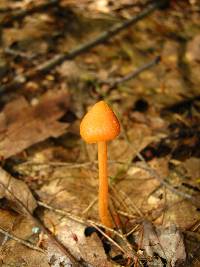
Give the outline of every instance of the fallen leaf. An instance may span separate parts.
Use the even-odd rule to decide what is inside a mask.
[[[90,236],[86,237],[85,230],[86,226],[82,224],[73,221],[66,218],[63,218],[59,224],[56,224],[56,228],[55,230],[57,239],[63,244],[78,261],[83,261],[85,266],[90,266],[97,267],[101,266],[104,267],[108,267],[112,266],[110,262],[108,262],[102,243],[96,233],[94,233]],[[61,252],[58,249],[55,245],[48,241],[48,249],[47,247],[48,258],[50,263],[53,261],[52,267],[61,266],[57,264],[63,264],[67,267],[70,262],[68,258]],[[47,213],[47,216],[50,217],[50,213]],[[54,214],[54,223],[55,223],[55,216]],[[53,219],[52,215],[51,218]]]
[[[33,145],[50,137],[57,137],[64,133],[68,125],[57,121],[66,111],[68,104],[69,98],[68,93],[64,90],[59,90],[45,93],[39,102],[39,103],[34,106],[29,105],[29,103],[22,97],[13,101],[13,102],[8,103],[0,114],[0,155],[5,159],[16,154]]]
[[[178,53],[180,49],[180,44],[177,42],[169,40],[171,41],[165,41],[164,47],[162,53],[162,61],[165,65],[167,67],[171,69],[173,69],[177,68],[178,64]]]
[[[38,267],[49,267],[46,254],[27,247],[18,241],[16,241],[9,237],[2,234],[2,243],[0,243],[0,266],[4,267],[9,266]],[[0,209],[0,227],[12,235],[19,238],[31,243],[37,247],[37,243],[39,239],[39,233],[33,233],[33,230],[36,226],[32,220],[26,216],[18,214],[13,212]]]
[[[187,61],[192,62],[199,61],[200,59],[200,35],[196,35],[192,40],[188,42],[187,46],[186,55],[185,54]]]
[[[0,199],[5,198],[13,204],[12,207],[13,208],[18,211],[18,212],[27,214],[27,210],[31,213],[33,212],[37,205],[36,201],[33,196],[27,185],[22,181],[18,180],[13,177],[8,173],[1,168],[0,169]]]
[[[184,168],[185,166],[186,173],[188,176],[192,178],[192,180],[195,180],[200,179],[200,159],[198,158],[192,157],[188,159],[183,163]]]
[[[154,255],[158,255],[162,258],[165,259],[170,266],[179,266],[179,264],[183,264],[185,262],[186,258],[185,246],[184,245],[183,236],[179,229],[174,225],[173,224],[166,228],[162,227],[164,226],[159,226],[155,227],[151,222],[145,221],[143,224],[144,229],[143,242],[143,247],[145,250],[148,256],[153,257]]]

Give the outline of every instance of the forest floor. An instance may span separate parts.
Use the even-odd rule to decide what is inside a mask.
[[[0,266],[38,267],[81,266],[148,266],[200,266],[200,68],[200,10],[198,1],[133,1],[123,0],[117,1],[89,0],[75,1],[71,0],[29,1],[0,0],[0,7],[0,156],[1,160],[0,175]],[[90,107],[101,99],[105,100],[112,108],[119,119],[121,127],[121,132],[118,138],[109,143],[110,211],[115,225],[114,229],[106,229],[100,222],[98,215],[98,179],[97,148],[96,144],[87,144],[80,138],[79,129],[81,119]],[[126,25],[133,17],[138,19]]]

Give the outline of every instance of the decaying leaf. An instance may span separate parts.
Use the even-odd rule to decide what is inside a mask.
[[[29,105],[25,98],[21,97],[7,104],[0,115],[0,155],[4,158],[8,158],[22,151],[32,145],[36,143],[44,140],[49,137],[56,137],[64,133],[68,124],[61,123],[57,121],[66,111],[68,104],[69,97],[67,92],[64,90],[55,91],[46,93],[41,99],[37,105],[33,106]]]
[[[183,163],[183,164],[185,168],[186,172],[187,175],[192,178],[192,180],[196,181],[197,183],[200,179],[200,159],[198,158],[192,157],[188,159]]]
[[[186,59],[191,62],[194,62],[200,60],[200,35],[196,35],[190,42],[188,42],[186,54]]]
[[[174,266],[178,266],[183,263],[185,262],[186,258],[185,246],[184,245],[183,237],[179,229],[174,225],[168,226],[170,227],[165,228],[161,226],[157,227],[154,227],[150,222],[146,221],[143,224],[144,229],[143,242],[143,246],[148,256],[152,257],[155,255],[157,255],[162,258],[166,260],[172,267]]]
[[[84,262],[84,266],[88,266],[99,267],[99,266],[106,267],[110,267],[111,263],[107,259],[102,243],[96,233],[94,233],[90,236],[86,238],[85,231],[86,226],[76,222],[64,218],[59,225],[56,225],[56,235],[59,241],[70,250],[71,254],[75,256],[78,261]],[[48,240],[48,258],[50,263],[52,267],[60,266],[59,264],[63,264],[62,266],[68,266],[70,262],[68,258],[59,251],[57,247]]]
[[[31,214],[33,212],[37,205],[36,201],[33,196],[27,185],[22,181],[18,180],[13,177],[8,173],[1,168],[0,169],[0,199],[5,197],[8,201],[12,202],[12,207],[21,213],[25,213],[26,214],[28,210]]]
[[[14,240],[3,234],[0,238],[0,266],[3,267],[13,266],[17,267],[49,267],[47,259],[46,254],[35,250],[28,247],[18,241]],[[34,233],[33,230],[36,226],[34,221],[27,217],[13,212],[0,209],[0,227],[12,235],[32,244],[37,248],[37,243],[39,239],[39,233]]]
[[[46,258],[46,255],[42,253],[30,249],[20,244],[14,244],[8,248],[8,251],[6,255],[4,255],[4,261],[6,263],[0,266],[4,267],[13,266],[19,267],[17,266],[30,267],[49,267],[49,265]],[[12,252],[14,251],[15,253]]]

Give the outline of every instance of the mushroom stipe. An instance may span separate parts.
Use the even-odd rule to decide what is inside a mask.
[[[112,228],[113,224],[109,213],[108,204],[108,183],[107,160],[107,141],[112,140],[117,137],[120,132],[120,125],[118,120],[111,108],[103,101],[100,101],[95,104],[83,118],[80,125],[80,134],[84,141],[88,143],[98,143],[98,152],[99,174],[99,216],[103,225]]]

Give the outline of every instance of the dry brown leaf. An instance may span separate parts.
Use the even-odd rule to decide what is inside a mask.
[[[30,249],[20,244],[15,243],[12,241],[13,244],[8,247],[7,252],[5,251],[4,257],[3,261],[4,259],[5,264],[0,266],[6,267],[10,266],[14,266],[33,267],[49,267],[49,266],[46,255],[40,252],[33,250]],[[13,252],[14,250],[14,254]]]
[[[75,256],[79,261],[84,261],[86,265],[83,266],[90,266],[97,267],[101,266],[104,267],[108,267],[112,266],[110,262],[108,262],[102,243],[96,233],[94,233],[88,237],[85,236],[85,230],[86,226],[76,222],[70,220],[64,217],[59,224],[56,224],[56,235],[59,241],[70,250],[71,254]],[[55,246],[55,245],[48,241],[48,257],[50,264],[53,259],[54,263],[50,265],[53,267],[60,266],[57,264],[62,264],[65,266],[70,263],[68,258],[59,251]],[[52,217],[49,212],[47,215],[48,218],[55,219],[55,215]]]
[[[27,210],[31,213],[33,212],[37,205],[36,201],[33,196],[27,185],[22,181],[18,180],[13,177],[8,173],[1,168],[0,169],[0,199],[5,198],[11,202],[13,203],[12,207],[21,213],[23,213],[27,214]]]
[[[22,151],[30,146],[46,139],[49,137],[57,137],[65,132],[68,124],[61,123],[57,121],[66,111],[68,104],[69,98],[68,93],[64,90],[46,92],[36,106],[32,106],[22,97],[13,101],[13,102],[7,104],[0,115],[0,155],[4,158],[8,158]]]
[[[51,173],[47,172],[50,181],[42,186],[37,192],[40,198],[43,202],[48,203],[54,207],[60,208],[65,210],[74,214],[80,215],[96,197],[98,190],[98,179],[94,173],[90,174],[87,170],[73,169],[64,165],[62,168],[51,168]],[[90,216],[97,218],[97,210],[96,205],[89,211]]]
[[[199,213],[196,207],[186,200],[184,200],[177,195],[170,191],[167,191],[165,198],[166,198],[166,202],[168,206],[167,210],[164,212],[163,225],[168,226],[172,223],[176,224],[177,226],[183,228],[181,229],[186,229],[192,227],[199,218]]]
[[[39,267],[49,267],[46,254],[27,247],[19,242],[7,237],[4,235],[2,235],[2,243],[0,243],[0,266],[4,267],[8,266]],[[31,243],[36,246],[39,239],[39,234],[33,233],[33,228],[36,227],[35,223],[30,219],[26,216],[20,215],[13,212],[0,209],[0,227],[12,235],[19,238]]]
[[[40,39],[40,40],[49,33],[51,33],[54,29],[50,16],[47,14],[39,14],[35,13],[34,15],[25,17],[24,21],[23,26],[19,27],[15,27],[9,28],[5,31],[3,33],[3,45],[5,45],[5,47],[9,47],[11,45],[15,42],[21,42],[21,46],[27,47],[28,45],[30,49],[30,46],[35,42]],[[0,18],[0,22],[3,22],[10,18],[8,14],[6,17]],[[40,49],[38,51],[34,49],[35,52],[41,52]],[[11,13],[10,16],[12,17]]]
[[[185,55],[187,60],[190,62],[192,62],[199,61],[200,59],[200,35],[196,35],[192,40],[188,42],[187,47],[186,55]]]
[[[183,237],[179,229],[177,229],[175,225],[170,225],[169,227],[165,228],[161,226],[159,227],[154,227],[150,222],[146,221],[145,221],[143,225],[144,229],[143,242],[143,246],[148,256],[153,257],[155,254],[160,256],[161,258],[166,259],[168,264],[173,267],[174,266],[179,266],[178,264],[184,263],[186,259],[186,255]]]
[[[165,41],[164,47],[162,53],[162,60],[166,67],[173,69],[177,68],[178,64],[178,60],[179,53],[178,53],[180,49],[180,44],[177,42],[169,40],[171,41]]]
[[[186,174],[193,180],[197,182],[200,178],[200,159],[198,158],[192,157],[188,159],[183,163],[183,165],[186,171]]]
[[[153,206],[154,210],[156,207],[161,205],[162,201],[161,200],[153,203],[149,200],[154,192],[159,188],[160,182],[156,179],[148,172],[138,167],[132,166],[129,169],[127,173],[127,178],[117,181],[116,187],[119,194],[130,209],[131,209],[131,206],[134,206],[136,211],[141,210],[142,212],[146,212],[152,209]],[[166,160],[161,159],[157,160],[151,160],[150,164],[152,168],[157,170],[161,177],[165,177],[165,176],[168,171],[167,164]]]

